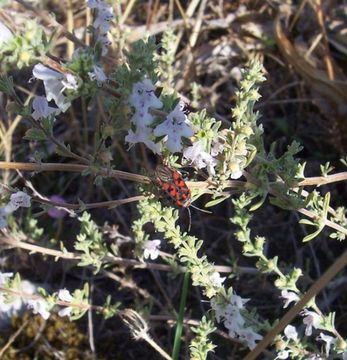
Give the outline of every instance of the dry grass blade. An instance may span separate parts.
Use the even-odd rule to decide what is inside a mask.
[[[326,72],[315,67],[302,56],[293,45],[286,36],[282,28],[280,16],[278,16],[274,23],[274,32],[277,44],[280,50],[287,61],[296,71],[299,75],[303,77],[312,92],[319,95],[319,97],[323,99],[316,104],[325,116],[326,114],[330,121],[334,121],[334,124],[329,124],[331,129],[335,129],[335,133],[339,138],[335,138],[335,146],[341,153],[345,153],[346,149],[346,140],[345,135],[347,132],[347,126],[345,121],[347,97],[347,83],[345,77],[334,63],[334,73],[336,76],[334,80],[330,80]]]

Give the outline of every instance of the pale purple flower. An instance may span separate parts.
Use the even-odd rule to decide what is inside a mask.
[[[60,110],[56,108],[50,107],[47,100],[44,96],[35,96],[35,98],[33,101],[32,105],[34,112],[32,113],[32,117],[36,120],[43,118],[49,117],[50,115],[54,114],[54,116],[60,113]]]
[[[33,69],[33,75],[34,77],[43,81],[45,88],[47,101],[54,100],[59,109],[64,112],[69,108],[71,104],[62,93],[64,90],[66,88],[75,86],[74,82],[69,75],[69,77],[65,77],[65,75],[49,68],[40,63],[35,65]]]
[[[200,169],[207,167],[208,172],[210,175],[214,175],[215,173],[214,167],[216,166],[217,162],[211,155],[206,152],[203,152],[201,142],[197,141],[191,146],[186,148],[183,152],[183,156],[188,160],[190,160],[190,164],[195,166]]]
[[[98,33],[97,41],[101,42],[102,46],[102,55],[106,55],[108,51],[108,48],[111,43],[107,37],[107,33],[110,28],[111,22],[114,18],[113,9],[106,1],[100,0],[87,0],[87,7],[97,9],[97,14],[93,24],[94,29],[98,30],[99,34]]]
[[[2,229],[6,227],[7,227],[7,217],[8,213],[6,211],[4,207],[0,207],[0,229]]]
[[[162,108],[163,104],[159,98],[155,94],[155,88],[152,82],[148,79],[144,79],[143,81],[135,83],[132,88],[132,92],[128,98],[128,102],[135,108],[135,113],[131,121],[136,125],[142,126],[151,124],[153,120],[153,116],[148,113],[150,107],[157,109]]]
[[[317,338],[315,339],[317,340],[321,340],[325,342],[326,343],[325,348],[325,352],[327,357],[328,357],[330,352],[331,346],[332,345],[336,342],[336,338],[333,337],[325,334],[321,332]]]
[[[154,135],[158,137],[165,136],[165,139],[164,139],[166,146],[170,152],[174,153],[182,150],[182,137],[188,138],[194,135],[194,132],[189,123],[187,117],[181,109],[180,103],[178,103],[173,111],[169,113],[164,122],[157,126],[154,130]]]
[[[114,18],[113,11],[112,7],[108,6],[109,7],[101,7],[99,8],[97,16],[93,23],[93,27],[96,29],[99,29],[100,33],[104,34],[108,32],[110,28],[111,24],[110,23],[113,19]]]
[[[0,20],[0,35],[1,33],[0,40],[0,47],[3,44],[7,43],[8,41],[12,39],[14,35],[13,34],[6,25],[4,25]]]
[[[108,79],[104,72],[102,68],[96,65],[93,65],[93,72],[88,72],[89,78],[93,81],[97,81],[97,83],[99,86]]]
[[[292,302],[296,302],[300,299],[298,295],[296,293],[289,291],[285,289],[281,291],[281,299],[282,297],[285,301],[283,308],[287,308],[290,303]]]
[[[43,319],[47,320],[49,318],[50,314],[50,313],[48,310],[48,305],[46,301],[42,298],[40,299],[33,299],[27,300],[28,307],[32,309],[34,314],[39,314],[41,315]]]
[[[319,315],[316,313],[315,312],[305,309],[300,313],[303,317],[304,316],[303,322],[306,326],[305,333],[306,336],[311,336],[312,334],[312,328],[318,329],[320,324],[321,319]]]
[[[135,133],[131,128],[128,133],[129,134],[125,137],[125,141],[129,143],[130,147],[136,143],[143,143],[151,150],[156,154],[160,154],[160,144],[158,143],[154,143],[154,142],[151,138],[153,137],[152,132],[152,130],[146,126],[137,126]]]
[[[66,216],[67,212],[65,209],[59,209],[55,207],[50,207],[47,212],[50,217],[58,219]],[[49,198],[52,202],[57,203],[64,204],[65,202],[65,201],[62,197],[57,195],[54,195]]]
[[[218,288],[222,287],[223,282],[225,281],[226,277],[221,277],[219,273],[217,272],[215,272],[209,277],[211,282],[214,287],[218,287]]]
[[[144,244],[144,258],[146,259],[151,258],[149,259],[155,260],[159,255],[159,250],[161,242],[160,240],[146,240]]]
[[[288,340],[298,341],[298,334],[295,327],[291,325],[287,325],[285,329],[284,328],[284,333]]]
[[[31,198],[29,195],[22,191],[15,192],[17,193],[12,194],[10,198],[10,202],[5,206],[5,210],[8,214],[13,212],[17,210],[20,207],[25,207],[27,208],[31,206]]]
[[[100,33],[97,38],[97,42],[98,40],[102,45],[102,55],[104,56],[106,55],[108,51],[108,47],[111,45],[111,41],[108,39],[107,34],[102,34]]]

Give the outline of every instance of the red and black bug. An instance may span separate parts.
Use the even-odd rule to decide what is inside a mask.
[[[180,173],[176,170],[166,166],[162,165],[158,165],[155,171],[156,181],[163,192],[169,196],[174,202],[177,206],[182,207],[189,207],[191,204],[191,194],[190,190],[183,179]]]
[[[211,212],[201,209],[200,209],[191,204],[191,192],[189,188],[178,171],[170,167],[162,165],[157,165],[155,172],[155,182],[160,188],[162,192],[170,198],[170,200],[174,202],[176,206],[187,209],[189,217],[189,224],[188,231],[190,231],[191,223],[191,215],[189,207],[192,207],[198,210],[207,213]]]

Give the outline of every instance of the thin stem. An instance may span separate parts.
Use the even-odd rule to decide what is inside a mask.
[[[188,273],[187,271],[184,275],[181,298],[180,301],[180,305],[178,318],[177,323],[175,334],[173,350],[172,355],[172,359],[174,360],[178,360],[181,344],[181,338],[183,327],[183,323],[186,304],[187,300],[190,275],[189,271]]]

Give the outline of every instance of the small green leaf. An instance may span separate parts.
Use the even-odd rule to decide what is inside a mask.
[[[303,242],[307,242],[312,240],[313,239],[317,236],[318,236],[321,231],[322,231],[323,227],[319,227],[316,231],[311,234],[308,235],[304,237]]]
[[[214,206],[222,202],[230,197],[230,195],[225,195],[210,201],[206,204],[205,205],[206,209],[208,207],[210,207]]]
[[[44,132],[40,129],[33,128],[28,130],[27,130],[25,135],[24,138],[26,140],[30,140],[39,141],[46,140],[47,138]]]
[[[301,219],[299,222],[300,224],[304,224],[309,225],[316,226],[316,223],[313,222],[307,219]]]

